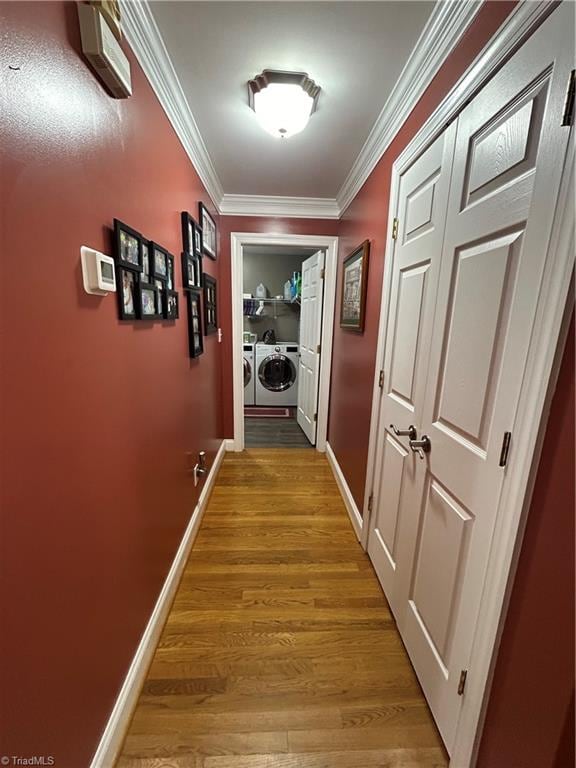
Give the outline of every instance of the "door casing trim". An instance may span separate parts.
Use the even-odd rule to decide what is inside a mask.
[[[338,237],[315,235],[301,235],[231,232],[231,290],[232,312],[232,355],[234,451],[242,451],[244,447],[243,384],[242,372],[243,292],[243,247],[250,245],[270,245],[308,247],[325,250],[325,267],[320,365],[319,380],[319,390],[316,449],[321,452],[326,451],[334,322],[338,247]]]
[[[480,604],[477,625],[478,629],[472,650],[474,664],[467,677],[467,685],[450,764],[451,768],[469,768],[475,764],[496,657],[539,462],[540,452],[574,301],[573,293],[575,212],[573,205],[575,146],[572,126],[559,192],[527,364],[514,427],[515,456],[504,481],[488,565],[488,575]],[[373,492],[377,441],[382,391],[379,386],[379,372],[383,367],[394,245],[391,224],[398,211],[400,178],[501,66],[511,57],[560,3],[521,2],[393,164],[391,180],[385,259],[373,393],[363,514],[362,545],[366,550],[371,522],[368,500]]]

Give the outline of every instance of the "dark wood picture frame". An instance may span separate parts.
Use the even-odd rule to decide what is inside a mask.
[[[190,358],[196,358],[203,354],[204,349],[203,342],[202,303],[201,299],[202,293],[201,289],[195,288],[187,291],[187,310],[188,326],[189,348],[189,354]]]
[[[182,281],[184,289],[188,290],[196,288],[201,290],[202,286],[202,277],[203,273],[202,266],[202,258],[183,252],[182,255]]]
[[[217,280],[209,275],[204,273],[203,277],[204,299],[204,332],[206,336],[214,333],[218,330],[217,309]]]
[[[157,279],[166,284],[168,279],[169,259],[171,258],[171,254],[164,248],[154,241],[149,241],[148,245],[150,273],[150,282]],[[163,271],[157,268],[159,262],[164,262],[164,267]],[[158,254],[161,258],[157,258]]]
[[[366,239],[344,259],[342,270],[342,283],[340,309],[340,328],[363,334],[365,320],[370,241]]]
[[[199,221],[202,232],[202,253],[213,260],[217,260],[217,231],[216,222],[204,204],[199,201]]]
[[[116,288],[119,314],[120,320],[137,320],[137,305],[138,297],[137,297],[139,281],[139,274],[133,270],[118,266],[116,269]],[[126,297],[131,293],[131,302],[126,302]],[[127,281],[127,286],[123,285],[125,277]],[[128,311],[127,307],[131,307],[133,311]],[[128,294],[128,285],[130,286]]]
[[[137,319],[145,321],[153,321],[162,319],[161,300],[161,290],[157,285],[150,283],[138,282],[136,291],[137,301],[136,307]],[[154,313],[144,312],[144,294],[153,292],[153,299]]]
[[[143,271],[143,262],[144,256],[145,240],[140,233],[119,220],[114,218],[114,257],[117,266],[140,273]],[[127,241],[131,239],[136,241],[136,260],[123,258],[127,255]]]
[[[167,289],[162,292],[163,310],[163,318],[166,320],[175,320],[179,318],[179,296],[178,291]]]
[[[184,252],[194,255],[195,230],[198,226],[197,222],[194,219],[186,210],[181,213],[182,239]]]
[[[175,270],[174,265],[175,261],[173,256],[167,252],[167,270],[166,289],[169,291],[175,291]]]

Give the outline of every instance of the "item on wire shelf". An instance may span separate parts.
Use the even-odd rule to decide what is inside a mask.
[[[254,313],[255,316],[260,316],[264,313],[265,307],[264,302],[259,300],[258,305],[258,306]]]
[[[276,344],[276,338],[274,329],[269,329],[264,332],[263,337],[263,343],[266,344],[271,345]]]
[[[291,289],[292,291],[291,283],[290,279],[289,281],[288,279],[284,285],[284,299],[289,302],[292,298]]]
[[[267,298],[268,296],[268,289],[263,285],[265,284],[261,283],[256,287],[256,298],[262,299],[263,298]]]

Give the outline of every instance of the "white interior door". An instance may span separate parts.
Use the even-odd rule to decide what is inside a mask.
[[[368,543],[368,551],[398,622],[404,605],[397,600],[397,563],[398,535],[401,517],[414,506],[422,492],[422,476],[416,470],[417,458],[409,448],[408,427],[422,423],[422,405],[428,367],[432,328],[446,217],[446,211],[456,131],[453,123],[402,176],[399,183],[398,230],[391,272],[391,289],[385,350],[383,393],[377,449],[374,497],[374,511]],[[397,436],[395,429],[404,433]]]
[[[316,438],[318,399],[318,386],[320,362],[322,322],[324,253],[320,251],[304,261],[302,268],[301,308],[299,350],[298,393],[297,421],[310,442],[315,445]]]
[[[461,705],[463,672],[475,672],[470,655],[505,469],[502,453],[506,432],[512,432],[512,458],[514,422],[529,349],[533,323],[570,129],[561,126],[564,99],[571,65],[572,29],[569,10],[563,3],[462,112],[458,120],[456,142],[425,389],[421,403],[414,407],[419,438],[424,432],[430,438],[430,451],[414,462],[413,494],[398,520],[394,593],[399,629],[448,750],[453,746]]]

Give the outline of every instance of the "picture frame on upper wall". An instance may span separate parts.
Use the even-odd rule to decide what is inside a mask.
[[[113,239],[114,251],[114,256],[117,266],[137,272],[142,273],[144,269],[144,251],[147,250],[147,242],[140,233],[127,225],[118,219],[114,219],[114,235]]]
[[[181,258],[182,260],[182,281],[184,289],[189,290],[195,288],[200,289],[202,286],[202,263],[201,258],[183,251]]]
[[[166,320],[175,320],[179,318],[179,295],[177,291],[171,290],[165,290],[162,292],[163,308],[163,318]]]
[[[202,290],[195,288],[188,291],[187,296],[187,311],[189,344],[189,354],[190,358],[197,358],[204,353],[203,340],[203,330],[201,300]]]
[[[199,220],[202,233],[202,253],[215,261],[217,257],[217,227],[214,219],[204,204],[199,201]]]
[[[132,321],[137,319],[137,314],[136,310],[137,304],[137,295],[139,280],[139,274],[132,270],[119,266],[116,270],[117,294],[119,317],[122,320]]]
[[[137,319],[145,321],[153,321],[162,319],[161,288],[156,284],[139,282],[137,285],[136,296],[136,311]]]
[[[370,246],[370,240],[365,240],[346,257],[343,262],[342,283],[340,313],[340,326],[343,330],[347,330],[363,334],[365,321],[368,270]]]
[[[217,283],[216,279],[207,274],[203,274],[204,300],[204,332],[206,336],[214,333],[218,331],[217,320]]]
[[[183,251],[191,255],[195,253],[196,232],[198,225],[194,218],[186,211],[182,211],[181,214],[182,239],[183,245]]]
[[[149,241],[148,247],[150,267],[150,276],[154,281],[158,280],[164,283],[168,283],[169,271],[169,262],[173,258],[169,252],[154,241]]]

